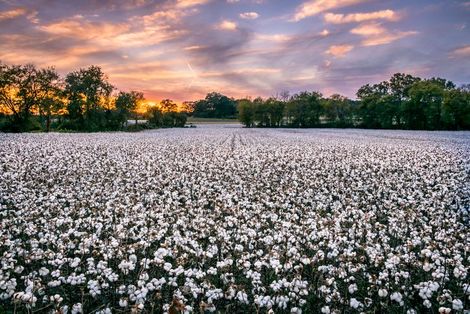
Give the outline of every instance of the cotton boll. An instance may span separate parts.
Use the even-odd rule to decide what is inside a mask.
[[[351,298],[350,301],[350,306],[355,309],[359,308],[361,305],[361,304],[357,299],[353,298]]]
[[[459,299],[454,299],[452,302],[452,309],[456,310],[457,311],[463,310],[463,302]]]
[[[351,284],[350,286],[349,284],[348,290],[350,294],[354,294],[358,289],[356,284]]]

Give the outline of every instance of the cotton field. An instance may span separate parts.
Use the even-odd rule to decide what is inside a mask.
[[[214,125],[188,129],[170,129],[139,133],[59,134],[0,134],[0,312],[35,313],[202,313],[332,313],[379,312],[402,313],[462,313],[470,308],[470,220],[470,132],[406,132],[402,131],[245,129],[234,125]]]

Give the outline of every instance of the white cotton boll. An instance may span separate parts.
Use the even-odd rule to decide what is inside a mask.
[[[423,306],[425,306],[427,308],[431,308],[432,304],[429,300],[427,300],[427,299],[423,301]]]
[[[164,270],[168,272],[169,271],[172,269],[172,264],[170,263],[165,263],[163,269],[164,267]]]
[[[432,264],[426,262],[425,264],[424,262],[423,269],[424,271],[428,272],[433,268],[432,265]]]
[[[401,304],[402,300],[402,296],[401,293],[397,292],[395,292],[391,294],[390,298],[391,300]]]
[[[137,263],[137,256],[134,254],[133,254],[129,256],[129,261],[133,263],[133,264]]]
[[[357,285],[355,284],[351,284],[350,286],[349,284],[348,290],[350,294],[354,294],[358,289]]]
[[[236,297],[241,303],[248,304],[248,298],[247,294],[243,291],[238,291],[236,295]]]
[[[61,303],[63,300],[63,299],[60,295],[56,294],[55,295],[50,297],[50,301],[57,303]]]
[[[379,289],[378,291],[378,295],[382,298],[386,297],[388,294],[388,293],[386,289]]]
[[[39,274],[42,276],[47,276],[49,274],[49,270],[47,268],[43,267],[42,266],[39,270]]]
[[[459,299],[454,299],[452,302],[452,307],[453,309],[458,311],[463,310],[463,302]]]
[[[127,307],[128,303],[127,299],[123,298],[122,297],[119,301],[119,306],[122,307]]]
[[[357,299],[353,298],[351,298],[350,301],[350,306],[355,309],[357,309],[361,304]]]
[[[453,271],[454,276],[459,279],[464,279],[467,275],[467,271],[463,265],[459,265],[455,267]]]
[[[80,263],[80,259],[78,258],[74,258],[73,261],[70,262],[70,266],[73,268],[76,268]]]
[[[321,309],[321,313],[326,314],[330,314],[331,312],[329,306],[323,306]]]
[[[14,272],[18,274],[22,273],[24,269],[24,267],[22,266],[17,266],[16,268],[15,266]]]
[[[74,314],[82,314],[83,312],[82,304],[81,303],[77,303],[72,306],[72,308],[71,313]]]
[[[443,307],[439,307],[438,311],[439,313],[440,314],[446,314],[451,313],[451,309],[449,308]]]

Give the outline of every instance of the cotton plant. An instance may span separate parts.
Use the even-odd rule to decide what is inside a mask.
[[[232,312],[295,313],[388,312],[395,313],[462,313],[470,308],[469,261],[469,208],[470,135],[466,133],[389,131],[289,130],[246,129],[207,126],[195,129],[172,129],[132,134],[117,133],[83,134],[0,134],[0,311],[42,311],[70,313]]]

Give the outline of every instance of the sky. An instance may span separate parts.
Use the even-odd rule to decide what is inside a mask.
[[[470,1],[458,0],[257,0],[78,0],[74,1],[52,0],[0,0],[0,61],[10,64],[32,63],[42,67],[54,66],[62,74],[92,65],[100,66],[117,89],[125,91],[136,90],[144,92],[146,99],[155,102],[168,98],[178,102],[202,99],[208,92],[215,91],[237,98],[252,96],[270,97],[278,95],[282,92],[319,91],[326,96],[337,93],[353,98],[358,88],[367,83],[376,83],[388,79],[393,73],[404,72],[422,77],[438,76],[452,80],[457,84],[470,83]]]

